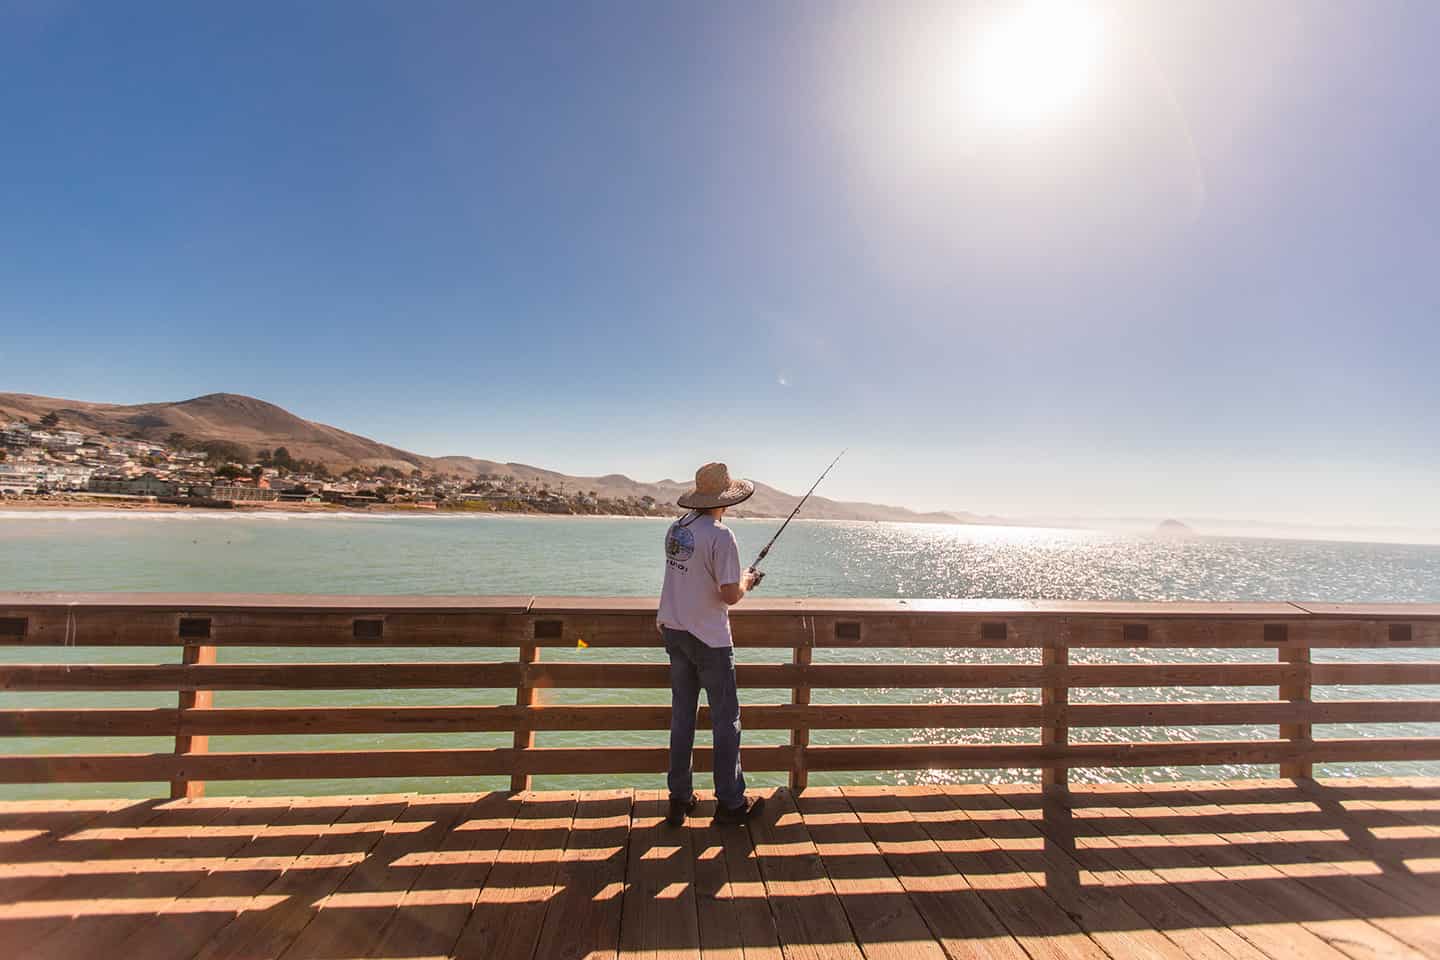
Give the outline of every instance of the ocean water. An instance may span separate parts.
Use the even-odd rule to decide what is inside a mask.
[[[664,520],[530,517],[0,511],[0,590],[58,590],[462,595],[511,594],[650,596],[658,592]],[[798,521],[766,562],[765,592],[772,596],[1174,600],[1440,601],[1440,547],[1208,537],[1168,540],[1059,529]],[[219,692],[217,706],[513,703],[511,691],[428,690],[414,691]],[[211,750],[377,749],[508,745],[510,734],[212,737]],[[510,659],[514,651],[457,649],[224,649],[227,662]],[[397,790],[468,790],[500,786],[494,778],[451,778],[210,784],[211,793],[307,793]],[[1039,735],[1029,728],[895,731],[814,731],[813,743],[1029,742]],[[1035,692],[933,689],[816,691],[815,702],[1030,702]],[[1038,653],[1024,650],[817,651],[817,662],[852,660],[927,662],[1033,662]],[[0,750],[12,753],[169,751],[174,742],[152,738],[6,738]],[[1071,740],[1262,739],[1274,736],[1274,727],[1074,729]],[[174,662],[175,649],[0,649],[7,662]],[[174,694],[142,692],[105,694],[5,692],[5,706],[174,706]],[[1273,651],[1156,650],[1152,651],[1075,651],[1073,662],[1273,661]],[[1074,700],[1269,699],[1277,692],[1266,688],[1073,690]],[[929,771],[812,775],[812,782],[911,782],[1031,779],[1031,771]],[[1274,775],[1273,767],[1243,766],[1072,771],[1075,780],[1159,779]],[[150,795],[152,785],[0,785],[0,796]],[[540,733],[539,745],[661,745],[664,731],[593,734]],[[668,691],[547,691],[551,703],[664,703]],[[1379,688],[1317,688],[1316,697],[1416,699],[1440,697],[1440,687],[1417,685]],[[1436,736],[1440,724],[1317,726],[1316,736]],[[1323,774],[1436,774],[1440,763],[1327,765]],[[659,784],[656,777],[539,777],[538,788]],[[1433,660],[1437,651],[1316,651],[1320,660]],[[774,531],[776,521],[731,521],[747,562]],[[660,660],[662,651],[545,651],[546,658]],[[744,690],[741,703],[784,702],[788,691]],[[784,731],[746,731],[746,744],[784,743]],[[788,659],[788,651],[740,651],[741,662]],[[780,783],[783,776],[755,773],[752,784]]]

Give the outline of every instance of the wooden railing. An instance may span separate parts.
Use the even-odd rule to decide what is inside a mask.
[[[788,771],[792,788],[804,789],[810,771],[1038,768],[1047,787],[1063,790],[1070,767],[1279,764],[1283,776],[1308,777],[1317,762],[1438,760],[1440,737],[1314,738],[1314,724],[1440,723],[1440,700],[1313,700],[1315,685],[1440,684],[1438,662],[1311,662],[1311,650],[1330,648],[1402,649],[1440,647],[1440,605],[1249,604],[879,600],[762,600],[757,596],[736,607],[732,619],[737,648],[789,648],[791,663],[739,663],[745,727],[791,731],[789,744],[745,747],[744,763],[751,770]],[[624,599],[0,594],[0,646],[179,647],[177,662],[0,665],[0,691],[177,691],[176,708],[0,708],[0,736],[174,736],[174,752],[0,756],[0,782],[171,782],[173,796],[196,796],[206,780],[240,780],[502,775],[523,790],[535,774],[659,773],[668,766],[665,747],[535,747],[535,731],[664,730],[669,726],[669,707],[641,705],[555,705],[536,702],[535,691],[550,688],[666,688],[666,664],[602,661],[602,648],[657,648],[653,601]],[[514,688],[515,704],[455,706],[212,707],[211,691],[408,689]],[[513,731],[511,747],[220,753],[207,751],[209,736],[472,732]],[[436,663],[225,663],[225,647],[516,648],[514,659]],[[811,745],[815,729],[930,729],[1038,727],[1037,743]],[[1038,702],[813,704],[810,693],[822,688],[1039,690]],[[823,651],[838,648],[1038,648],[1030,663],[979,663],[825,662]],[[1277,725],[1277,738],[1216,741],[1070,742],[1070,728]],[[1070,651],[1085,648],[1274,648],[1276,662],[1070,663]],[[1070,703],[1071,688],[1274,687],[1277,700]],[[583,662],[546,662],[543,648],[575,647],[582,638],[591,650]],[[744,690],[791,689],[789,703],[757,704]],[[708,749],[699,748],[696,769],[709,767]]]

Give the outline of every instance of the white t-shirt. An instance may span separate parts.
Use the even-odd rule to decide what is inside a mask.
[[[668,528],[665,540],[666,568],[657,619],[661,626],[690,632],[708,646],[720,648],[733,646],[728,616],[728,608],[720,594],[720,585],[740,583],[741,569],[737,544],[733,532],[708,514],[699,515],[687,514]]]

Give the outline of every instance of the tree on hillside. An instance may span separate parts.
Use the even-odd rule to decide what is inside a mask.
[[[58,414],[54,411],[50,411],[41,418],[40,423],[42,427],[52,428],[58,426],[60,422]]]
[[[256,462],[267,467],[272,464],[272,452],[268,449],[260,449],[256,455]]]
[[[281,469],[293,469],[296,464],[290,453],[286,447],[278,447],[273,451],[272,458],[272,465]]]
[[[252,455],[249,449],[239,444],[230,441],[218,440],[208,440],[200,443],[198,448],[205,453],[207,462],[212,465],[227,463],[248,463],[252,461]]]
[[[250,475],[257,483],[264,475],[264,467],[258,464],[250,469]]]
[[[216,476],[224,479],[231,480],[235,479],[244,473],[244,469],[237,464],[231,463],[226,463],[217,468],[214,472]]]

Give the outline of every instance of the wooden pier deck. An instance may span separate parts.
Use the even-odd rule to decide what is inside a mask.
[[[663,825],[663,793],[647,791],[105,801],[19,801],[0,804],[0,956],[11,958],[485,958],[692,958],[740,960],[807,958],[1210,958],[1214,959],[1440,957],[1440,778],[1075,785],[1061,799],[1027,787],[852,787],[770,791],[766,816],[747,828],[712,827],[707,806],[682,830]]]

